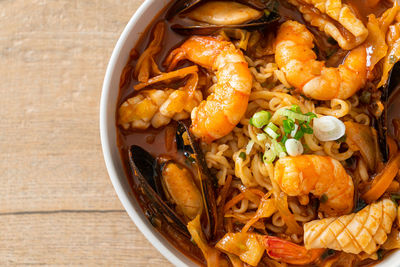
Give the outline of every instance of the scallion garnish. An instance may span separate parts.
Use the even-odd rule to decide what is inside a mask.
[[[246,153],[245,152],[241,152],[239,155],[239,156],[242,160],[246,160]]]
[[[250,154],[255,142],[252,140],[251,139],[246,147],[246,154],[248,155]]]
[[[263,129],[271,138],[276,139],[280,136],[280,134],[276,132],[280,129],[275,124],[271,122]]]
[[[268,124],[270,119],[271,119],[271,113],[267,111],[262,111],[255,113],[250,120],[250,124],[255,127],[257,128],[261,128]]]
[[[267,135],[265,134],[264,134],[260,133],[262,134],[257,134],[257,140],[261,142],[261,141],[265,141],[267,139]]]

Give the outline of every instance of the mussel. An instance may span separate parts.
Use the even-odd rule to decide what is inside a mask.
[[[188,124],[183,122],[178,122],[178,127],[176,133],[176,141],[178,150],[182,152],[195,170],[198,178],[200,179],[201,190],[202,192],[206,218],[206,224],[204,230],[207,239],[212,240],[216,234],[217,228],[217,208],[214,189],[217,182],[215,177],[211,175],[206,163],[204,155],[201,150],[198,143],[190,131]]]
[[[150,202],[151,208],[148,212],[150,219],[157,218],[166,222],[179,232],[188,238],[191,238],[186,226],[188,221],[192,220],[198,215],[202,216],[204,234],[208,240],[212,240],[216,232],[216,205],[213,184],[214,179],[210,174],[205,162],[204,156],[199,148],[197,143],[190,133],[187,125],[179,121],[176,133],[176,140],[178,153],[182,153],[185,159],[185,163],[179,162],[179,160],[163,157],[156,159],[141,147],[134,145],[129,148],[129,160],[131,169],[134,177],[136,177],[143,192]]]
[[[386,162],[388,159],[389,154],[389,150],[387,142],[388,135],[395,137],[395,131],[393,123],[393,120],[397,119],[398,121],[400,118],[400,63],[396,63],[391,71],[391,73],[387,82],[381,89],[382,92],[381,101],[383,103],[384,107],[382,115],[378,118],[377,123],[377,127],[378,132],[380,149],[382,152],[383,160]]]
[[[149,199],[154,210],[149,211],[146,213],[152,223],[154,218],[159,216],[164,220],[169,223],[179,232],[190,239],[190,236],[185,223],[180,216],[178,216],[174,210],[164,202],[166,199],[162,189],[160,177],[160,167],[156,159],[153,157],[146,151],[138,146],[134,145],[129,148],[129,161],[133,174],[133,176],[137,178],[144,193]]]
[[[276,9],[276,1],[263,1],[259,0],[243,1],[193,1],[177,0],[167,13],[167,18],[171,19],[177,15],[191,19],[192,23],[189,25],[173,24],[170,28],[181,34],[188,35],[198,34],[203,35],[208,35],[222,29],[231,28],[240,28],[250,30],[254,28],[259,28],[276,21],[280,18]]]

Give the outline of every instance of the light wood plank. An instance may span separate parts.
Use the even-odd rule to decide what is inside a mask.
[[[109,213],[68,213],[13,215],[0,216],[0,227],[1,231],[0,246],[0,266],[15,265],[46,265],[93,266],[172,266],[167,260],[157,255],[155,250],[142,235],[137,234],[137,230],[125,212],[111,212]]]
[[[104,165],[99,136],[98,111],[102,83],[106,67],[113,48],[119,36],[129,19],[144,0],[1,0],[0,5],[0,228],[0,266],[29,265],[115,266],[142,266],[155,265],[172,266],[149,243],[137,229],[124,211],[111,185]],[[109,213],[67,213],[51,212],[63,209],[74,210],[107,210]],[[20,215],[3,215],[16,212]],[[49,213],[35,213],[45,210]]]
[[[0,212],[36,210],[75,209],[117,209],[121,207],[108,178],[103,160],[99,137],[98,112],[102,82],[107,64],[113,48],[122,30],[131,16],[142,1],[82,0],[61,0],[55,1],[45,0],[31,1],[0,1],[0,39],[0,53],[1,57],[0,72],[1,81],[0,86],[0,175],[3,189],[0,195]]]

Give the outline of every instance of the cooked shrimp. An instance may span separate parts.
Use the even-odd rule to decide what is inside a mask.
[[[264,243],[268,256],[276,260],[291,264],[298,265],[302,265],[311,264],[321,256],[325,249],[311,249],[309,250],[304,247],[282,239],[272,236],[264,236]]]
[[[280,158],[275,164],[274,181],[278,184],[282,191],[291,196],[304,196],[311,193],[315,196],[320,197],[320,210],[331,216],[334,215],[341,215],[350,212],[353,206],[353,201],[354,187],[352,179],[346,172],[340,162],[330,157],[315,155],[300,155],[302,156]]]
[[[294,21],[287,21],[281,25],[277,35],[276,44],[275,60],[281,70],[285,73],[287,81],[307,96],[319,100],[330,100],[335,98],[346,99],[352,96],[361,88],[365,85],[367,72],[366,69],[366,47],[360,46],[350,51],[343,63],[337,68],[326,67],[324,62],[316,60],[316,55],[313,50],[313,36],[304,25]]]
[[[204,142],[209,142],[222,137],[230,133],[240,120],[244,114],[247,108],[249,96],[251,91],[253,79],[247,63],[241,51],[235,48],[233,44],[226,41],[222,41],[212,37],[208,37],[192,36],[178,48],[173,51],[166,60],[165,63],[170,70],[174,69],[180,60],[187,59],[207,69],[216,71],[218,82],[213,86],[214,92],[208,96],[207,100],[201,102],[197,108],[194,108],[191,114],[192,122],[191,129],[195,136],[201,138]]]
[[[304,241],[306,249],[327,248],[342,251],[349,253],[357,254],[364,252],[370,255],[378,250],[379,246],[383,244],[387,239],[387,234],[391,233],[392,224],[396,217],[396,207],[393,201],[385,199],[379,202],[371,204],[360,211],[352,214],[342,216],[337,218],[333,217],[320,220],[315,220],[308,223],[304,224]]]

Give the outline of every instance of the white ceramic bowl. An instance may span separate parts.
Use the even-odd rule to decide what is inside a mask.
[[[105,161],[108,172],[113,185],[119,198],[127,212],[136,225],[143,234],[161,254],[176,266],[198,266],[176,249],[160,234],[152,226],[144,215],[140,207],[132,193],[126,176],[123,169],[122,163],[116,143],[116,127],[115,114],[119,88],[120,75],[129,57],[130,50],[137,41],[156,15],[171,1],[169,0],[146,0],[136,12],[130,20],[119,39],[113,52],[108,65],[103,85],[100,107],[100,131],[102,147]],[[389,267],[400,266],[400,251],[398,251],[387,258],[378,266],[383,267]]]

